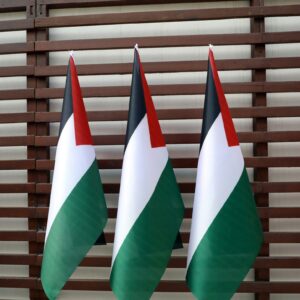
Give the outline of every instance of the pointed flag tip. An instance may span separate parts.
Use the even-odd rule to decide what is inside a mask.
[[[137,50],[139,50],[138,44],[135,44],[134,48]]]
[[[68,52],[70,57],[74,58],[74,52],[75,51],[71,50]]]
[[[212,50],[213,49],[213,45],[211,44],[209,44],[209,49]]]

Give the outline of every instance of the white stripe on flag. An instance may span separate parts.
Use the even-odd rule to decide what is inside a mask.
[[[204,141],[200,154],[198,162],[198,167],[192,219],[191,233],[189,246],[187,267],[188,267],[194,253],[204,235],[236,185],[244,169],[244,160],[239,146],[228,147],[221,113],[211,127]]]
[[[62,131],[58,142],[55,160],[55,165],[53,177],[51,194],[48,218],[45,241],[45,245],[50,229],[57,214],[70,193],[95,160],[95,151],[92,145],[84,145],[76,146],[75,138],[74,119],[74,115],[72,114],[66,123]]]
[[[125,152],[123,161],[118,209],[112,263],[113,264],[115,258],[120,248],[131,228],[149,201],[154,191],[158,181],[165,167],[168,160],[168,153],[166,147],[151,148],[149,129],[146,115],[139,124],[130,139]]]

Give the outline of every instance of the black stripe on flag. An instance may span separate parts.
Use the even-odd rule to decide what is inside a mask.
[[[68,66],[67,71],[66,82],[65,87],[63,104],[62,111],[60,126],[59,133],[59,137],[65,125],[70,117],[73,113],[72,91],[71,79],[70,60]]]
[[[216,119],[220,113],[220,108],[216,89],[213,76],[212,71],[210,64],[210,62],[208,62],[208,68],[207,75],[206,88],[204,106],[203,119],[201,135],[200,146],[200,151],[201,149],[204,141],[211,127]]]
[[[145,115],[146,113],[146,109],[142,82],[139,63],[138,54],[136,48],[134,52],[134,57],[131,87],[131,93],[129,105],[128,121],[127,126],[125,144],[125,151],[131,136]]]

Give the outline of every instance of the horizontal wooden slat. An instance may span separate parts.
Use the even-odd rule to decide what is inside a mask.
[[[35,143],[35,137],[33,136],[11,136],[7,137],[3,136],[5,137],[0,137],[0,146],[25,146],[34,145]]]
[[[0,3],[0,12],[8,12],[19,11],[23,11],[25,10],[27,5],[33,5],[35,0],[1,0]]]
[[[121,0],[64,0],[63,2],[60,0],[36,0],[39,2],[37,3],[46,4],[50,8],[66,8],[77,7],[75,8],[82,7],[89,7],[110,6],[119,6],[136,5],[153,4],[153,0],[125,0],[127,1]],[[155,4],[180,3],[187,3],[183,0],[155,0]],[[189,0],[190,3],[197,2],[199,2],[199,0]],[[212,0],[214,1],[215,2],[222,1],[224,0]],[[228,1],[230,0],[226,0],[224,1]],[[213,1],[209,0],[207,1]]]
[[[260,131],[262,132],[254,132],[250,133],[246,132],[242,132],[238,134],[240,143],[241,142],[251,142],[255,143],[264,142],[270,142],[268,143],[275,142],[296,142],[300,141],[300,132],[298,131],[272,131],[266,132]]]
[[[20,43],[4,44],[0,44],[0,54],[6,54],[23,53],[29,53],[34,51],[34,44],[33,42],[29,42],[27,43]]]
[[[35,114],[30,112],[25,112],[27,113],[6,113],[0,114],[0,123],[19,123],[34,122],[35,118]]]
[[[0,231],[0,241],[35,241],[40,243],[44,243],[45,233],[44,231],[26,230],[28,231]],[[264,241],[267,243],[300,243],[300,232],[264,232]],[[105,232],[105,238],[108,243],[113,243],[114,239],[114,232]],[[185,243],[189,243],[189,232],[181,232],[182,241]]]
[[[246,118],[269,117],[300,117],[300,106],[291,106],[287,107],[281,106],[283,107],[249,107],[231,108],[230,110],[233,118]],[[188,119],[198,119],[202,118],[203,114],[203,109],[163,109],[157,110],[159,120]],[[98,111],[88,112],[88,117],[89,121],[126,121],[128,118],[128,111],[121,111],[115,110],[113,111]],[[60,122],[61,114],[57,112],[37,112],[35,115],[36,122]],[[0,116],[0,123],[1,121],[1,114]]]
[[[273,142],[295,142],[300,141],[300,131],[278,131],[276,132],[242,132],[238,133],[239,141],[242,143]],[[199,144],[200,140],[200,134],[189,134],[165,134],[166,144]],[[103,135],[93,136],[94,145],[105,145],[109,144],[116,145],[123,145],[125,140],[125,136],[121,135],[113,135],[109,136]],[[52,145],[56,146],[57,142],[57,138],[49,137],[45,137],[52,141]],[[36,137],[36,145],[39,145],[39,137]]]
[[[1,183],[0,186],[0,193],[34,193],[35,191],[36,186],[35,183],[26,183],[22,184],[18,183]]]
[[[286,5],[288,6],[248,7],[224,8],[183,10],[163,11],[129,13],[99,14],[84,16],[69,16],[57,17],[37,18],[35,23],[37,27],[59,27],[74,26],[97,25],[120,24],[137,23],[160,22],[185,21],[206,20],[240,18],[275,16],[283,16],[300,15],[300,5]]]
[[[299,193],[300,191],[300,186],[299,182],[255,182],[257,183],[253,183],[253,191],[256,193]]]
[[[32,75],[34,74],[34,66],[27,65],[29,66],[14,66],[4,67],[0,67],[0,77],[21,76],[25,76]]]
[[[266,292],[271,293],[287,294],[300,293],[300,286],[299,282],[281,282],[242,282],[237,292],[244,293]],[[91,279],[87,280],[78,280],[69,280],[63,289],[68,290],[79,290],[102,291],[110,291],[110,285],[108,280],[97,280]],[[42,289],[40,279],[32,277],[26,278],[20,277],[6,278],[0,277],[0,287],[5,287],[7,288],[12,287],[25,288]],[[157,292],[180,292],[188,293],[189,291],[184,281],[172,280],[162,280],[156,289]]]
[[[0,218],[27,218],[42,219],[46,219],[48,215],[48,207],[2,207],[0,211]],[[260,217],[263,219],[274,218],[300,218],[300,207],[274,207],[270,208],[260,207],[258,209]],[[109,218],[116,218],[117,212],[117,208],[108,208],[108,214]],[[192,214],[192,208],[186,208],[184,217],[191,220]]]
[[[38,286],[38,280],[37,278],[27,277],[29,278],[19,277],[21,278],[13,277],[15,278],[7,277],[0,277],[0,287],[13,288],[29,288],[36,289]]]
[[[37,51],[60,51],[72,49],[75,50],[110,49],[120,49],[131,48],[137,43],[141,48],[166,47],[176,47],[183,46],[181,47],[194,46],[206,46],[210,43],[217,45],[231,45],[254,44],[286,43],[291,43],[300,42],[300,34],[297,30],[293,32],[283,32],[265,33],[262,35],[257,33],[237,34],[222,34],[200,35],[170,36],[140,37],[118,38],[95,39],[73,40],[51,41],[37,41],[35,49]]]
[[[246,167],[258,168],[262,168],[269,167],[267,168],[274,167],[300,167],[300,157],[246,157],[245,160]]]
[[[260,207],[259,209],[260,217],[263,218],[300,218],[300,207],[264,207],[266,208]]]
[[[300,243],[300,233],[298,232],[267,232],[265,233],[264,234],[264,241],[268,243]]]
[[[246,167],[251,168],[274,167],[300,167],[300,157],[245,157],[245,161]],[[197,168],[198,160],[197,158],[171,158],[173,168]],[[115,159],[107,158],[98,160],[98,165],[100,169],[122,169],[122,159]],[[36,160],[36,170],[54,170],[54,160]],[[0,170],[1,168],[1,160],[0,162]]]
[[[13,100],[30,98],[34,98],[34,89],[30,88],[26,89],[22,89],[8,90],[0,90],[0,100]]]
[[[48,214],[48,207],[1,207],[0,213],[0,217],[15,218],[46,218]]]
[[[38,239],[38,235],[40,235],[40,240],[41,242],[44,238],[45,233],[40,233],[34,230],[30,230],[24,231],[26,230],[22,231],[0,231],[0,241],[35,241]]]
[[[300,186],[299,182],[256,182],[252,184],[253,191],[256,193],[300,193]],[[120,187],[118,183],[103,183],[104,192],[109,194],[114,193],[112,194],[119,193]],[[50,194],[51,188],[51,184],[47,183],[36,183],[36,193],[45,194]],[[194,193],[195,189],[195,183],[179,183],[179,186],[181,193]]]
[[[257,257],[255,262],[254,267],[258,269],[273,268],[279,269],[284,268],[288,268],[293,269],[300,268],[300,257]],[[2,254],[0,257],[0,264],[13,265],[18,265],[41,266],[43,255],[27,254]],[[89,256],[84,258],[80,265],[82,267],[111,267],[111,256]],[[172,256],[168,265],[168,268],[186,268],[186,256]]]
[[[254,263],[254,267],[259,269],[262,268],[262,269],[269,268],[274,268],[278,269],[283,268],[292,268],[290,269],[296,268],[300,268],[300,257],[292,257],[288,256],[284,257],[277,257],[271,256],[273,257],[258,257],[256,258],[256,262]]]
[[[257,82],[235,83],[224,83],[223,86],[224,92],[232,94],[241,93],[259,93],[296,92],[300,92],[300,81],[287,81],[285,82]],[[171,85],[152,85],[150,88],[152,95],[193,95],[205,93],[205,84],[178,84],[174,85],[170,84]],[[130,86],[105,86],[103,87],[83,87],[82,92],[84,97],[111,97],[130,96]],[[64,88],[36,88],[36,98],[40,99],[57,98],[62,98],[64,94]]]
[[[281,57],[279,58],[263,58],[241,59],[233,59],[217,60],[216,63],[219,70],[236,70],[259,69],[293,68],[300,68],[300,57]],[[180,61],[158,62],[143,62],[143,66],[146,73],[182,72],[203,71],[207,71],[207,60],[203,61]],[[132,70],[132,63],[113,63],[111,64],[97,64],[77,65],[77,70],[79,75],[93,75],[116,74],[131,74]],[[60,75],[65,76],[67,67],[66,65],[54,65],[52,66],[37,66],[35,69],[35,76],[58,76]],[[1,67],[0,69],[0,76],[1,74]]]
[[[0,264],[15,265],[41,265],[42,257],[41,255],[29,254],[0,254]]]
[[[239,141],[242,143],[273,142],[300,142],[300,131],[275,131],[273,132],[242,132],[238,133]],[[200,140],[200,134],[188,133],[183,134],[164,134],[167,144],[199,144]],[[95,145],[123,145],[125,140],[125,135],[94,135],[93,140]],[[58,138],[55,136],[35,136],[35,146],[56,146]],[[0,146],[1,144],[1,138],[0,136]]]
[[[30,29],[34,28],[34,20],[32,19],[20,19],[22,20],[17,20],[1,21],[0,24],[0,32],[3,31],[10,31],[23,30]]]
[[[35,169],[35,160],[33,159],[28,159],[26,160],[0,160],[0,170],[26,170]]]
[[[300,286],[298,282],[243,282],[238,290],[238,292],[245,293],[276,293],[281,294],[285,293],[289,294],[298,293],[300,292]]]

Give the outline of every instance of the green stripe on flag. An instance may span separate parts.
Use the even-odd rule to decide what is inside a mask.
[[[187,282],[190,289],[197,299],[222,300],[230,299],[251,267],[260,248],[263,238],[261,229],[261,225],[258,218],[254,201],[246,170],[245,169],[233,191],[207,231],[194,254],[188,268],[187,275]]]
[[[45,245],[41,278],[44,289],[49,299],[55,299],[63,286],[94,243],[103,229],[107,219],[106,207],[96,159],[72,191],[64,203],[57,215],[52,225]]]
[[[149,299],[156,287],[167,266],[178,231],[182,221],[184,210],[181,197],[169,159],[162,173],[155,190],[146,206],[129,232],[118,253],[113,264],[110,280],[112,289],[119,300],[142,300]]]

